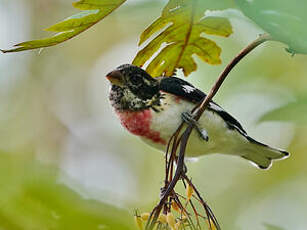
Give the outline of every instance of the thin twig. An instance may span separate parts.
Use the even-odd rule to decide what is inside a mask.
[[[184,173],[184,160],[185,152],[188,140],[194,127],[190,123],[177,142],[177,138],[179,134],[184,126],[184,122],[182,122],[170,140],[168,146],[170,146],[171,141],[174,140],[173,142],[171,154],[176,154],[179,142],[179,153],[176,170],[174,176],[170,182],[166,181],[167,188],[163,193],[159,203],[154,209],[151,214],[150,218],[147,224],[146,228],[152,229],[161,211],[161,210],[167,199],[173,191],[174,188],[181,176],[189,182],[189,180]],[[194,118],[197,122],[201,116],[208,106],[210,102],[217,92],[230,72],[239,62],[244,57],[255,48],[264,42],[271,39],[270,35],[264,34],[259,36],[256,40],[251,43],[246,47],[240,51],[238,55],[228,64],[224,70],[220,75],[214,85],[211,89],[208,95],[203,99],[201,103],[194,107],[192,111]],[[216,219],[212,211],[202,198],[194,185],[190,183],[204,207],[209,220],[210,229],[212,229],[210,219],[211,219],[216,226],[218,230],[220,229]],[[170,160],[173,158],[170,156]]]
[[[251,43],[246,47],[240,51],[238,55],[228,64],[217,80],[214,85],[211,89],[210,92],[202,102],[200,106],[199,106],[194,118],[196,120],[198,120],[204,111],[207,107],[209,103],[218,91],[224,81],[230,72],[239,62],[244,57],[255,48],[264,42],[270,40],[271,36],[267,34],[261,34],[256,40]]]
[[[199,192],[195,186],[188,177],[184,174],[182,176],[193,189],[197,196],[200,202],[204,208],[207,216],[208,218],[209,225],[210,229],[212,229],[211,222],[212,219],[213,223],[217,229],[221,229],[215,216],[208,204],[204,201]]]

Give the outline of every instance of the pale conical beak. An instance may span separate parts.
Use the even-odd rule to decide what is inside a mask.
[[[123,86],[123,76],[119,70],[115,70],[111,72],[106,75],[106,77],[111,83],[111,84],[119,86]]]

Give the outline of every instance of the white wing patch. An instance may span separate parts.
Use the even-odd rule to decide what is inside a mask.
[[[194,91],[196,89],[194,87],[187,85],[183,85],[182,88],[186,93],[190,93]]]
[[[211,108],[216,111],[223,111],[223,109],[219,106],[213,103],[210,103],[210,108]]]

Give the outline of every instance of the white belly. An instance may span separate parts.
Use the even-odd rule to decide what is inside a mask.
[[[229,129],[222,118],[212,111],[206,110],[201,117],[199,121],[200,127],[206,130],[210,140],[207,142],[200,138],[198,133],[194,130],[193,130],[188,142],[186,153],[187,157],[196,157],[202,155],[213,153],[218,153],[239,155],[238,147],[241,146],[242,142],[247,142],[237,131]],[[175,96],[167,94],[166,98],[163,101],[162,107],[164,110],[157,112],[152,111],[152,118],[151,129],[160,133],[160,137],[164,139],[167,143],[182,121],[181,116],[182,112],[190,111],[195,105],[184,100],[179,99]],[[163,151],[166,151],[166,145],[158,144],[151,141],[145,138],[141,139],[150,145]],[[169,105],[171,104],[177,104],[175,105]]]

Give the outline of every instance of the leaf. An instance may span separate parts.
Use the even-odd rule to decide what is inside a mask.
[[[68,40],[78,35],[100,21],[111,13],[127,0],[81,0],[72,4],[77,9],[84,10],[79,13],[67,18],[61,22],[58,23],[44,30],[48,31],[57,32],[53,37],[43,39],[24,42],[15,45],[16,48],[5,50],[1,50],[3,53],[25,51],[23,50],[28,50],[46,47],[53,46]]]
[[[266,223],[264,223],[264,225],[266,228],[266,230],[283,230],[285,229],[278,226],[274,225],[273,225]]]
[[[307,54],[307,33],[306,26],[307,16],[306,12],[307,4],[306,0],[285,1],[275,0],[259,0],[255,1],[245,0],[235,0],[236,4],[238,5],[245,15],[251,19],[263,29],[267,32],[276,40],[283,42],[289,46],[288,51],[293,54],[296,53],[300,53]]]
[[[203,33],[228,37],[232,32],[232,28],[229,22],[226,18],[209,16],[205,17],[206,8],[204,2],[199,0],[170,0],[163,10],[161,16],[155,21],[141,34],[139,44],[140,46],[150,39],[154,34],[162,30],[159,34],[152,39],[145,47],[138,52],[133,62],[136,66],[143,66],[149,59],[154,58],[149,64],[146,69],[148,73],[155,77],[163,75],[168,76],[172,76],[175,72],[177,68],[181,68],[186,76],[198,68],[192,56],[195,54],[204,61],[210,64],[221,64],[220,56],[221,50],[214,41],[203,37]],[[158,54],[154,57],[157,52]]]
[[[307,115],[306,117],[307,111],[307,97],[301,97],[296,100],[296,101],[292,102],[268,112],[268,113],[264,114],[259,120],[259,122],[268,121],[289,121],[301,124],[306,124],[307,122]]]
[[[95,200],[84,197],[58,181],[57,175],[62,174],[58,169],[52,166],[43,164],[33,159],[29,159],[29,154],[9,154],[0,152],[0,229],[18,230],[49,229],[59,230],[70,229],[103,229],[126,230],[131,230],[132,216],[129,212],[114,207]]]

